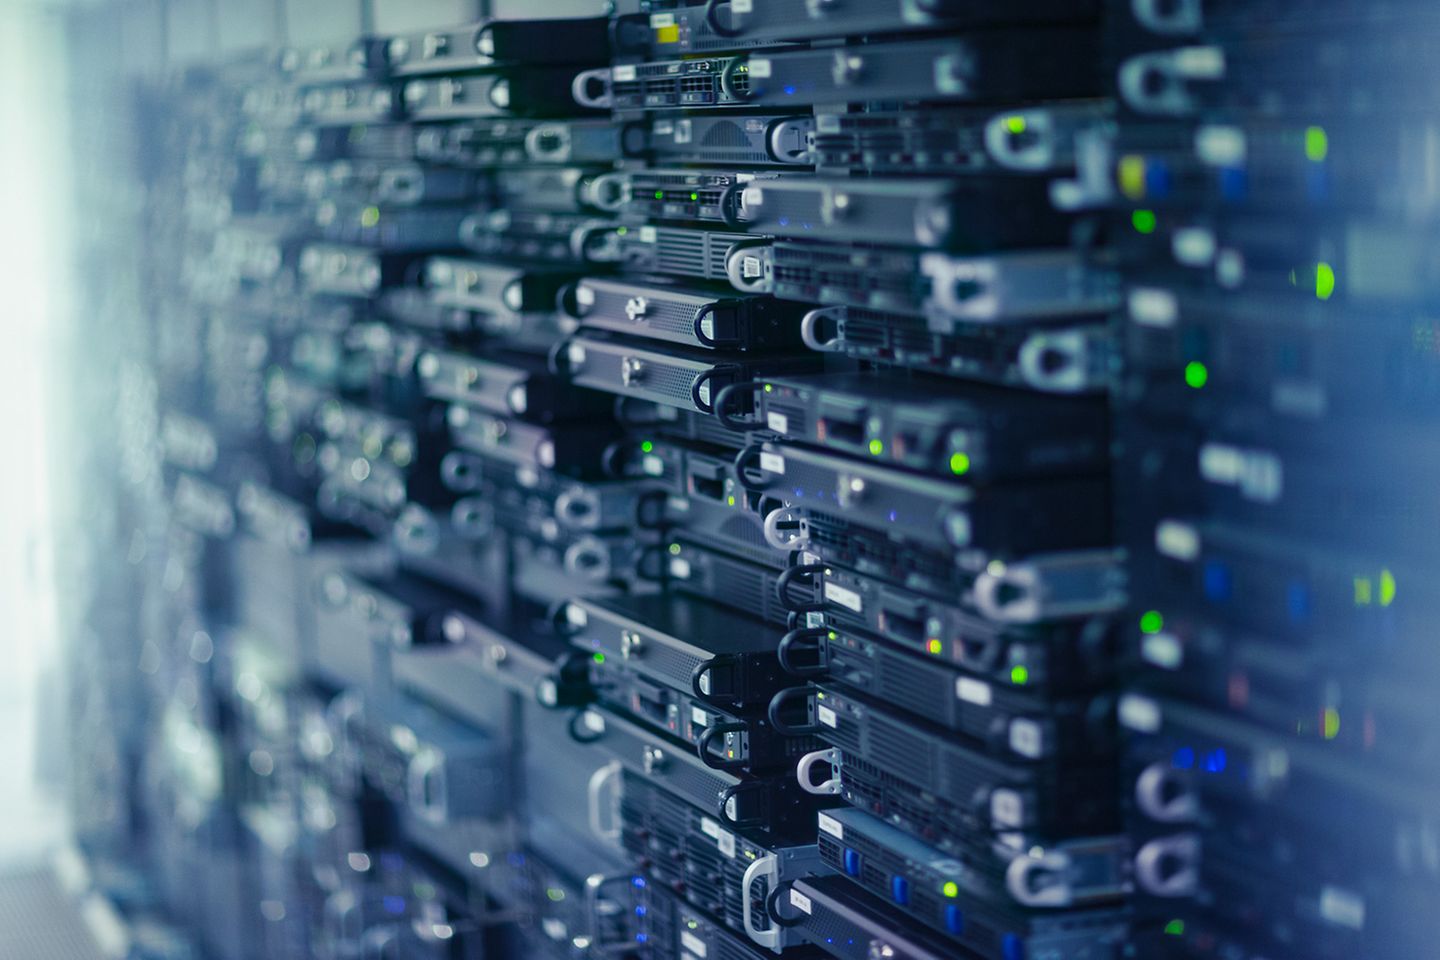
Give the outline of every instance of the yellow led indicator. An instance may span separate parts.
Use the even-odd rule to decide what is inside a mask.
[[[1338,736],[1340,729],[1340,717],[1338,711],[1333,708],[1327,708],[1323,711],[1322,720],[1322,734],[1326,740],[1333,740]]]
[[[932,654],[939,655],[942,651],[942,644],[940,640],[932,638],[928,641],[927,645],[928,651]]]
[[[1023,665],[1016,665],[1011,667],[1010,676],[1011,682],[1016,685],[1025,685],[1028,681],[1028,668]]]
[[[380,211],[378,207],[374,206],[366,206],[362,212],[361,217],[361,225],[364,227],[372,227],[378,224],[380,217]]]
[[[1157,226],[1157,217],[1153,211],[1146,209],[1139,209],[1132,212],[1132,225],[1137,232],[1144,235],[1152,234]]]
[[[678,23],[655,29],[655,42],[662,44],[671,44],[679,42],[680,30]]]
[[[1318,163],[1324,162],[1328,156],[1328,136],[1323,127],[1313,126],[1307,128],[1305,132],[1304,147],[1307,158],[1313,162]]]
[[[953,881],[948,881],[943,884],[942,891],[945,897],[952,898],[957,897],[959,890],[957,883]]]
[[[732,507],[736,505],[736,499],[733,495],[727,496],[727,505]]]
[[[1135,155],[1127,155],[1120,160],[1118,167],[1118,179],[1122,192],[1131,199],[1142,199],[1145,195],[1145,162],[1142,156]]]
[[[1332,266],[1327,263],[1321,262],[1316,265],[1315,274],[1315,293],[1317,298],[1323,301],[1329,300],[1334,294],[1336,287],[1336,275]]]
[[[871,455],[879,456],[883,453],[884,447],[883,442],[878,439],[871,439],[868,444],[868,449]]]
[[[962,452],[954,452],[950,457],[949,462],[949,466],[953,475],[963,475],[969,471],[971,464],[969,456]]]

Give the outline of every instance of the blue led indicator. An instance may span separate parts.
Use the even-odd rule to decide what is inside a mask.
[[[783,89],[785,94],[792,96],[796,93],[796,87],[793,85],[786,85]]]
[[[1287,592],[1287,605],[1290,618],[1292,622],[1303,623],[1309,620],[1311,603],[1309,589],[1304,583],[1296,582],[1289,585]]]
[[[1024,960],[1025,951],[1023,941],[1019,936],[1013,933],[1006,933],[1002,941],[1002,955],[1005,960]]]
[[[388,895],[383,898],[383,907],[388,913],[396,915],[403,914],[406,908],[406,904],[404,898],[394,895]]]
[[[1193,748],[1188,746],[1184,746],[1175,750],[1172,759],[1172,766],[1177,769],[1191,769],[1195,763],[1195,752]]]
[[[1225,770],[1227,763],[1226,751],[1222,748],[1217,748],[1205,755],[1203,762],[1205,771],[1211,773],[1220,773]]]
[[[1203,575],[1204,591],[1207,598],[1219,602],[1227,601],[1231,598],[1233,585],[1231,573],[1227,565],[1218,561],[1210,561],[1205,564]]]
[[[644,878],[640,876],[636,876],[632,878],[632,885],[637,888],[643,888],[646,886],[646,882]]]
[[[790,225],[790,218],[787,216],[781,216],[778,220],[778,224],[783,227]]]
[[[952,935],[959,935],[963,933],[964,927],[964,917],[963,913],[958,906],[951,904],[946,906],[945,915],[945,922],[946,928]]]

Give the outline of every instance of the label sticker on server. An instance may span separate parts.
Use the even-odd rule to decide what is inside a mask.
[[[817,719],[823,724],[832,728],[837,727],[838,719],[837,715],[834,710],[822,704],[817,706]]]
[[[766,452],[762,452],[759,457],[759,463],[762,470],[766,472],[783,475],[785,472],[785,461],[782,455]]]
[[[982,706],[988,706],[992,701],[992,690],[989,684],[972,678],[958,677],[956,683],[956,692],[959,699]]]
[[[806,914],[811,914],[813,909],[811,900],[807,897],[792,887],[790,894],[790,902],[792,906]]]
[[[832,601],[857,613],[862,612],[863,604],[862,598],[859,593],[832,582],[826,582],[823,590],[825,599]]]
[[[673,13],[657,13],[650,16],[650,25],[652,29],[659,29],[674,26],[676,21]]]
[[[817,819],[817,826],[821,831],[843,841],[844,835],[843,825],[833,817],[823,812],[819,812]]]
[[[750,58],[748,68],[749,75],[754,78],[767,78],[771,76],[772,72],[772,64],[770,60],[766,58]]]
[[[613,81],[632,81],[636,79],[637,72],[635,65],[618,65],[612,68],[612,77]]]
[[[783,414],[771,411],[767,415],[767,427],[774,432],[783,434],[788,433],[788,418]]]
[[[697,957],[702,959],[706,957],[708,949],[706,944],[696,936],[685,929],[681,934],[680,940],[682,948]]]

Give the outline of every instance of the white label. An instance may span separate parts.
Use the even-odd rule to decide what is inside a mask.
[[[956,683],[956,694],[959,699],[982,706],[988,706],[992,701],[992,691],[989,684],[972,678],[958,677]]]
[[[701,824],[702,833],[712,838],[717,839],[721,831],[719,824],[715,821],[708,818],[702,817]]]
[[[640,241],[646,243],[656,243],[658,239],[658,230],[653,226],[644,226],[640,228]]]
[[[1013,752],[1028,758],[1037,759],[1044,754],[1044,741],[1043,732],[1039,724],[1032,720],[1022,718],[1012,721],[1009,731],[1009,745]]]
[[[688,931],[681,931],[680,941],[682,948],[688,951],[695,956],[701,958],[705,958],[707,954],[707,948],[706,944],[693,934]]]
[[[753,10],[753,4],[754,0],[731,0],[731,10],[732,14],[740,14],[751,13]]]
[[[772,64],[770,60],[766,58],[751,58],[749,62],[749,67],[748,72],[751,77],[761,79],[770,77],[772,73]]]
[[[832,601],[857,613],[862,612],[863,602],[859,593],[832,582],[826,582],[823,591],[826,600]]]
[[[789,898],[792,906],[808,915],[812,913],[812,903],[810,899],[792,887]]]
[[[1144,733],[1155,733],[1161,728],[1162,714],[1159,706],[1155,701],[1143,696],[1130,694],[1121,698],[1118,707],[1119,722],[1124,727]]]
[[[721,853],[727,857],[733,859],[736,854],[736,846],[734,834],[722,830],[717,838],[717,846]]]
[[[776,412],[769,412],[767,415],[767,427],[774,432],[783,434],[788,433],[788,418],[783,414]]]
[[[675,18],[673,13],[658,13],[650,15],[650,27],[653,29],[658,29],[675,26]]]
[[[633,65],[618,65],[612,68],[612,79],[615,81],[631,81],[636,79],[636,67]]]
[[[674,132],[675,126],[673,122],[668,120],[656,120],[652,127],[652,132],[658,136],[669,136]]]
[[[1142,657],[1149,663],[1155,666],[1170,670],[1178,669],[1183,664],[1183,647],[1175,636],[1167,633],[1159,633],[1142,638]]]
[[[669,571],[672,576],[678,579],[685,580],[690,578],[692,570],[691,565],[684,557],[671,558],[669,566]]]
[[[692,707],[692,725],[702,727],[708,726],[708,715],[704,709],[697,707]]]
[[[1129,315],[1132,321],[1140,325],[1166,328],[1174,326],[1178,317],[1178,303],[1174,294],[1167,290],[1151,288],[1136,288],[1131,290],[1128,296]]]
[[[834,710],[824,705],[817,706],[817,717],[820,723],[833,728],[837,727],[838,718]]]
[[[1234,166],[1244,163],[1247,155],[1247,143],[1245,134],[1241,129],[1227,125],[1215,125],[1198,128],[1195,135],[1195,150],[1202,162],[1215,166]]]
[[[658,456],[651,454],[644,457],[642,461],[642,471],[646,474],[652,476],[663,476],[665,469],[664,461]]]
[[[1364,929],[1366,908],[1363,898],[1351,892],[1334,886],[1326,886],[1321,891],[1319,905],[1321,916],[1332,924],[1343,926],[1359,931]]]
[[[819,812],[817,819],[817,825],[819,830],[843,841],[844,835],[843,825],[833,817],[823,812]]]
[[[782,455],[766,452],[761,452],[759,459],[760,468],[767,473],[772,473],[781,475],[785,475],[785,461]]]
[[[1157,524],[1155,537],[1156,549],[1164,555],[1186,562],[1193,561],[1199,555],[1201,544],[1199,533],[1190,525],[1177,521],[1167,520]]]

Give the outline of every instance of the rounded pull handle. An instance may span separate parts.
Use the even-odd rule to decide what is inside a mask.
[[[762,929],[757,926],[753,914],[753,896],[752,891],[757,880],[764,878],[770,891],[775,890],[779,875],[777,857],[773,854],[767,854],[752,862],[746,869],[742,878],[741,898],[742,902],[742,923],[744,931],[749,938],[761,947],[774,951],[780,951],[781,928],[773,925],[766,929]]]
[[[810,350],[823,353],[840,352],[842,340],[837,327],[836,335],[828,339],[821,339],[821,324],[828,321],[839,323],[847,315],[843,306],[817,308],[809,311],[801,318],[800,333],[802,341]]]
[[[745,759],[722,760],[716,759],[710,752],[711,745],[720,737],[728,733],[744,733],[748,728],[747,724],[741,722],[718,723],[707,728],[696,741],[696,748],[699,759],[707,766],[713,769],[722,770],[742,769],[748,764]]]
[[[623,768],[618,760],[594,770],[587,783],[587,809],[589,825],[592,834],[609,843],[618,843],[621,836],[621,829],[618,809],[620,776]],[[604,815],[607,810],[611,813],[608,823]],[[608,794],[610,803],[605,803]]]
[[[838,796],[842,790],[840,771],[842,760],[840,751],[836,747],[808,753],[802,756],[797,764],[796,777],[800,787],[808,793],[820,796]],[[830,767],[830,776],[818,784],[814,782],[812,771],[822,762]]]
[[[406,782],[406,796],[411,809],[421,817],[435,824],[442,824],[447,820],[448,808],[445,798],[446,779],[443,755],[436,750],[427,748],[420,751],[412,757],[407,767]]]

